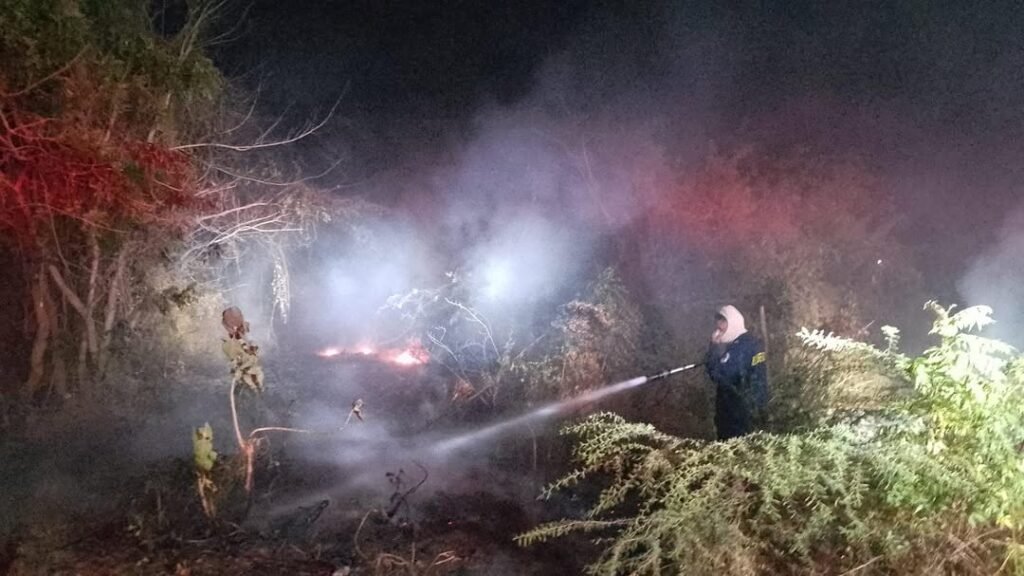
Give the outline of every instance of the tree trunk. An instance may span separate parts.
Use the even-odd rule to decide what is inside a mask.
[[[50,336],[48,380],[49,382],[48,395],[52,394],[54,387],[66,388],[67,377],[66,364],[61,352],[60,337],[62,328],[61,319],[67,317],[66,310],[60,309],[49,286],[49,280],[44,278],[46,288],[43,293],[43,299],[45,306],[47,319],[49,324],[48,331]]]
[[[120,299],[123,281],[127,264],[129,249],[127,245],[123,245],[119,252],[112,271],[109,275],[111,279],[108,289],[104,313],[103,332],[98,359],[98,369],[101,376],[105,373],[109,359],[109,355],[114,326],[116,321],[116,313]]]
[[[67,393],[67,374],[66,365],[63,358],[57,354],[53,354],[51,357],[52,370],[49,380],[49,387],[48,398],[56,395],[58,401],[63,401]]]
[[[40,268],[36,273],[36,277],[32,284],[31,292],[35,323],[35,333],[30,358],[30,370],[28,378],[24,386],[24,392],[30,399],[39,388],[45,375],[45,357],[49,342],[50,336],[51,321],[47,304],[48,283],[44,269]]]
[[[83,338],[79,347],[79,352],[77,360],[77,371],[76,373],[77,383],[79,390],[84,390],[89,380],[88,367],[88,349],[86,339]]]
[[[83,322],[84,330],[84,337],[88,350],[92,353],[98,350],[96,327],[89,308],[67,284],[57,267],[51,264],[49,270],[51,277],[63,296],[63,300],[69,304],[77,311]]]
[[[89,282],[85,307],[85,314],[86,340],[90,357],[92,358],[94,362],[98,361],[98,339],[94,317],[95,304],[100,264],[100,249],[95,234],[90,232],[88,236],[92,259],[90,265],[90,271]]]

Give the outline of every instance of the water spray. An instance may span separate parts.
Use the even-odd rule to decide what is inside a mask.
[[[512,428],[544,419],[566,412],[581,405],[593,402],[605,397],[696,368],[699,364],[693,363],[648,376],[641,376],[619,382],[615,384],[591,391],[577,397],[549,404],[527,413],[492,425],[477,431],[468,433],[445,440],[436,445],[437,450],[443,452],[454,450],[495,435]]]

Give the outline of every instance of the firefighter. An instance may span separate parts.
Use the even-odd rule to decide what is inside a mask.
[[[705,362],[707,374],[716,386],[715,421],[718,438],[722,440],[742,436],[752,432],[767,402],[768,396],[765,352],[762,343],[746,330],[744,317],[733,305],[727,305],[719,309],[716,315],[716,329],[713,334]]]

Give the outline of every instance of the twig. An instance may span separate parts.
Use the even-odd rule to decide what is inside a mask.
[[[274,206],[278,205],[268,202],[255,202],[248,204],[228,209],[217,213],[205,215],[197,218],[196,222],[202,222],[222,217],[234,213],[259,207]]]
[[[454,551],[450,550],[438,554],[429,568],[432,568],[445,565],[446,564],[459,561],[460,558]]]
[[[387,518],[392,518],[402,504],[405,503],[407,498],[416,491],[425,483],[429,476],[427,469],[419,463],[414,461],[413,463],[423,471],[424,475],[422,479],[415,485],[399,496],[388,510],[386,514]]]
[[[858,566],[839,575],[840,576],[848,576],[855,573],[860,571],[876,562],[882,558],[882,556],[876,556],[865,563]]]
[[[260,98],[262,91],[262,80],[258,82],[253,94],[248,110],[241,120],[233,126],[220,131],[221,134],[230,134],[245,126],[252,117]]]
[[[594,175],[590,160],[590,156],[585,138],[581,145],[583,152],[582,156],[585,170],[585,176],[587,183],[586,188],[598,206],[607,223],[611,225],[613,220],[604,202],[596,185],[597,181]]]
[[[446,297],[443,299],[449,304],[456,307],[465,312],[482,327],[487,337],[488,342],[495,353],[496,357],[500,357],[501,355],[497,348],[490,330],[489,325],[486,320],[480,314],[461,303]]]
[[[466,403],[470,402],[485,393],[495,388],[496,384],[494,382],[482,387],[477,391],[466,399]]]
[[[239,31],[244,23],[248,21],[248,15],[254,3],[249,3],[243,10],[241,14],[234,18],[236,22],[231,28],[220,34],[204,41],[203,46],[207,48],[235,41],[243,35]]]
[[[273,426],[269,427],[262,427],[252,430],[249,435],[250,440],[254,439],[255,435],[259,433],[272,432],[270,431],[289,432],[311,434],[316,433],[310,430],[286,427],[278,427]]]
[[[348,89],[347,83],[340,97],[335,101],[327,115],[318,123],[300,132],[294,136],[273,142],[261,143],[246,145],[232,145],[214,142],[207,142],[182,145],[170,148],[173,150],[183,150],[207,147],[208,148],[218,148],[241,152],[273,147],[290,144],[301,140],[311,135],[327,124],[333,115]]]
[[[333,171],[344,160],[340,158],[321,172],[314,175],[304,177],[288,181],[281,181],[267,180],[234,172],[223,167],[207,163],[206,166],[212,169],[232,177],[236,179],[269,186],[286,187],[298,185],[307,182],[319,179]]]
[[[427,338],[434,344],[447,352],[461,372],[460,362],[458,357],[450,347],[443,343],[440,339],[436,337],[428,330],[426,333]],[[442,363],[451,373],[457,377],[464,377],[464,375],[457,372],[446,363]],[[443,326],[439,328],[443,330]]]
[[[985,532],[974,537],[966,541],[959,541],[956,548],[949,554],[944,556],[936,568],[936,571],[940,570],[950,558],[955,557],[965,550],[968,549],[976,543],[982,542],[981,540],[1005,530],[1002,528],[997,528]]]
[[[354,548],[357,554],[364,562],[368,562],[368,557],[364,554],[359,545],[359,538],[361,531],[367,520],[371,514],[381,512],[375,508],[368,511],[361,520],[354,534],[353,539]]]

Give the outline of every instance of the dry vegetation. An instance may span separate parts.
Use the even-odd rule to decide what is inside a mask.
[[[1020,361],[998,346],[970,357],[972,383],[994,396],[982,400],[954,384],[962,346],[977,345],[959,316],[936,323],[943,345],[913,362],[889,348],[867,355],[840,355],[838,348],[869,348],[806,333],[826,351],[805,347],[794,335],[802,325],[860,338],[873,320],[900,310],[916,281],[907,253],[894,240],[885,198],[858,165],[812,161],[813,154],[739,151],[713,155],[694,174],[636,176],[637,204],[659,208],[623,228],[613,247],[594,259],[588,285],[527,318],[487,318],[456,270],[437,285],[393,297],[381,313],[430,353],[431,365],[404,371],[370,362],[334,367],[270,338],[288,319],[304,257],[361,239],[365,219],[385,211],[359,199],[316,188],[317,178],[288,162],[289,146],[323,128],[336,109],[289,133],[257,115],[254,101],[227,84],[203,52],[223,0],[196,0],[184,27],[169,38],[154,34],[142,2],[0,0],[0,240],[5,297],[22,304],[0,318],[27,354],[22,367],[0,373],[0,428],[11,436],[0,451],[21,525],[5,528],[0,567],[16,573],[339,574],[578,573],[590,560],[596,573],[833,573],[978,572],[1020,570],[1020,484],[1011,476],[1020,429],[1006,412],[1019,406]],[[703,349],[708,311],[727,300],[770,319],[750,322],[771,343],[774,396],[770,432],[724,445],[692,439],[711,436],[710,397],[699,378],[650,386],[647,394],[578,410],[612,409],[643,425],[604,414],[572,427],[581,471],[556,485],[572,489],[542,504],[531,500],[538,480],[564,473],[573,444],[544,425],[497,443],[455,479],[409,464],[336,500],[305,501],[367,471],[322,457],[345,446],[352,429],[386,420],[399,424],[399,440],[413,442],[419,433],[451,432],[585,393],[619,379],[678,366]],[[263,341],[244,335],[219,348],[221,314],[234,288],[258,277]],[[906,400],[916,401],[901,414],[939,424],[937,435],[907,427],[864,445],[837,426]],[[599,141],[579,153],[565,146],[598,208],[603,206],[593,169],[603,156]],[[582,536],[522,550],[514,544],[591,529],[611,530],[598,548]],[[946,474],[924,465],[921,449],[939,442],[949,449]],[[328,428],[309,428],[296,406],[330,406]],[[222,417],[179,430],[177,418],[213,406]],[[129,449],[149,424],[162,433],[139,459]],[[528,533],[541,521],[571,519]],[[938,493],[913,477],[933,479]],[[684,283],[699,275],[701,290]],[[82,490],[61,483],[75,477]]]

